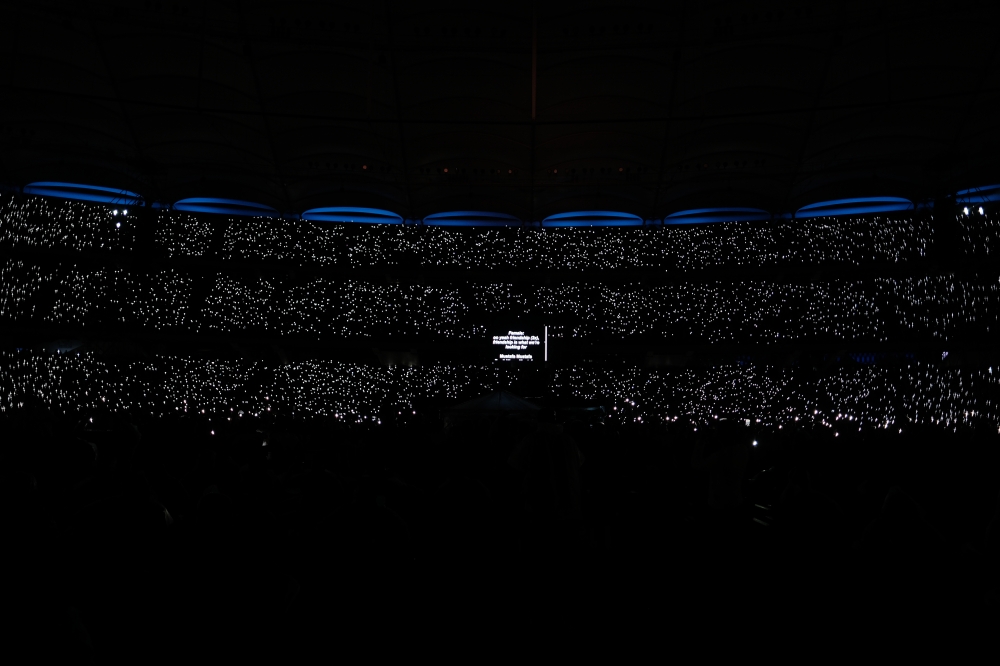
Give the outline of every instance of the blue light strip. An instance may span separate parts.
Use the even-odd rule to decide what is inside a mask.
[[[796,213],[795,219],[809,219],[818,217],[867,214],[915,210],[912,204],[904,206],[899,204],[886,204],[884,205],[869,205],[845,206],[823,210],[808,211]]]
[[[769,212],[760,209],[746,208],[709,208],[687,210],[674,213],[664,218],[664,224],[671,225],[735,222],[764,221],[770,220],[772,216]]]
[[[853,198],[834,200],[819,202],[807,205],[799,209],[801,211],[847,204],[892,203],[913,205],[908,199],[896,197],[868,197],[866,198]]]
[[[256,216],[279,217],[278,211],[270,207],[258,203],[231,199],[211,198],[189,198],[174,203],[172,208],[179,211],[235,215],[242,216]]]
[[[433,220],[429,221],[425,218],[422,223],[426,226],[447,227],[491,228],[496,227],[517,227],[521,226],[521,222],[490,222],[467,220]]]
[[[614,211],[578,211],[552,215],[544,219],[540,225],[544,228],[567,227],[590,227],[594,226],[609,227],[643,227],[643,219],[636,215]]]
[[[477,211],[455,211],[449,212],[432,214],[423,218],[423,224],[427,226],[458,227],[503,227],[522,226],[522,221],[514,216],[500,213]]]
[[[429,226],[456,227],[501,227],[524,226],[549,228],[564,227],[640,227],[646,225],[672,225],[720,222],[744,222],[774,219],[805,219],[817,217],[916,210],[932,208],[933,202],[922,202],[916,205],[908,199],[893,197],[850,198],[813,203],[802,207],[794,214],[787,213],[771,214],[760,209],[746,208],[707,208],[675,212],[662,219],[644,221],[637,215],[614,211],[582,211],[554,214],[539,222],[525,223],[512,215],[480,211],[455,211],[430,215],[421,220],[405,220],[398,214],[382,209],[354,207],[337,207],[315,208],[298,215],[294,213],[281,214],[273,208],[255,202],[218,198],[205,197],[184,199],[173,204],[153,202],[151,207],[201,213],[225,214],[239,216],[263,216],[345,223],[389,224],[422,223]],[[21,191],[25,194],[120,205],[143,206],[143,198],[138,193],[101,186],[53,181],[38,181],[25,186]],[[955,203],[970,204],[1000,201],[1000,184],[957,191]]]
[[[812,217],[858,214],[889,212],[915,210],[914,204],[907,199],[895,197],[871,197],[869,198],[856,198],[826,201],[807,205],[799,209],[795,215],[796,219],[808,219]]]
[[[403,218],[397,214],[390,211],[371,208],[349,207],[326,207],[324,208],[316,208],[305,211],[301,216],[303,220],[339,223],[386,224],[403,224]]]
[[[983,203],[996,201],[1000,201],[1000,184],[962,190],[956,193],[956,203]]]
[[[29,184],[22,190],[26,194],[55,197],[65,199],[97,202],[106,204],[139,205],[141,201],[140,195],[130,191],[99,186],[50,181],[40,181]]]

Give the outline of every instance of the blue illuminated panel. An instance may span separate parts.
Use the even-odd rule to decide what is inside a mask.
[[[913,203],[907,199],[892,197],[872,197],[835,200],[810,204],[799,209],[794,216],[798,219],[805,219],[813,217],[906,211],[915,209]]]
[[[866,197],[841,199],[814,203],[802,207],[794,214],[785,213],[773,214],[757,208],[715,208],[695,209],[675,212],[660,220],[644,220],[635,214],[612,211],[578,211],[551,215],[540,222],[525,222],[509,214],[480,211],[456,211],[432,214],[420,220],[405,220],[397,213],[380,209],[357,207],[335,207],[315,208],[301,213],[301,219],[336,223],[403,224],[421,222],[428,226],[455,227],[497,227],[540,226],[546,228],[569,227],[641,227],[645,225],[676,225],[727,222],[747,222],[786,219],[806,219],[818,217],[919,210],[933,207],[933,202],[914,203],[908,199],[896,197]],[[28,194],[127,206],[147,205],[139,194],[130,191],[100,186],[52,181],[38,181],[23,187],[23,193]],[[230,199],[206,197],[182,199],[172,205],[156,202],[148,203],[154,208],[170,208],[181,211],[248,216],[282,217],[286,219],[300,219],[297,214],[281,214],[273,208],[259,203]],[[960,190],[954,195],[957,204],[973,204],[1000,201],[1000,184]]]
[[[522,221],[518,218],[508,214],[477,211],[455,211],[451,212],[437,213],[422,218],[425,226],[475,227],[513,227],[522,225]]]
[[[996,201],[1000,201],[1000,184],[962,190],[956,193],[956,203],[980,203]]]
[[[175,202],[172,207],[174,210],[190,212],[224,214],[246,216],[278,216],[278,211],[270,207],[258,203],[238,200],[215,198],[189,198]]]
[[[590,227],[594,226],[615,227],[643,227],[643,219],[633,214],[611,211],[578,211],[580,212],[561,213],[547,217],[542,222],[542,228],[567,227]]]
[[[704,209],[695,209],[676,212],[664,218],[664,224],[670,225],[691,224],[698,224],[743,221],[766,221],[771,219],[771,214],[765,210],[750,208],[708,208]]]
[[[48,181],[38,181],[25,186],[23,190],[25,194],[56,197],[65,199],[89,201],[110,204],[133,205],[139,205],[141,201],[140,195],[126,190],[91,185]]]
[[[340,223],[386,224],[403,224],[403,218],[395,213],[381,209],[354,207],[325,207],[311,209],[302,213],[302,219],[313,221]]]

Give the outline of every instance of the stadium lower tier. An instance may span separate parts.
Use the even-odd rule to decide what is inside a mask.
[[[157,417],[198,415],[221,427],[243,418],[309,419],[322,418],[355,425],[434,418],[460,401],[498,390],[509,390],[548,405],[592,409],[584,416],[622,424],[651,424],[669,421],[706,422],[723,415],[734,415],[768,428],[794,425],[828,429],[835,437],[868,428],[900,432],[913,425],[1000,430],[1000,367],[953,367],[917,361],[895,365],[816,368],[739,365],[686,369],[658,369],[578,365],[545,369],[502,365],[448,365],[386,368],[368,365],[321,361],[272,365],[258,361],[157,357],[141,361],[116,360],[93,354],[49,354],[20,351],[0,353],[0,410],[10,413],[26,409],[42,409],[61,414],[123,414]]]

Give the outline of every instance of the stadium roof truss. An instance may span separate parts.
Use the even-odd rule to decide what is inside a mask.
[[[995,117],[1000,97],[1000,43],[983,32],[998,11],[991,3],[866,3],[596,2],[568,8],[532,2],[456,8],[425,3],[198,3],[187,0],[131,4],[108,0],[81,3],[53,0],[10,8],[0,30],[6,62],[0,111],[0,180],[20,188],[56,183],[93,183],[127,203],[137,200],[264,214],[312,214],[315,219],[380,221],[431,220],[438,224],[509,225],[521,221],[592,225],[601,211],[607,224],[709,221],[723,209],[778,216],[816,211],[817,202],[881,199],[883,206],[913,205],[1000,182],[999,133]]]

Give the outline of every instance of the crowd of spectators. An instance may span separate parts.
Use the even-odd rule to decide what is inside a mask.
[[[0,317],[8,321],[91,326],[122,324],[151,329],[228,333],[249,332],[315,338],[380,336],[465,337],[486,334],[485,317],[501,308],[549,318],[553,337],[624,339],[635,336],[697,341],[764,343],[803,340],[864,340],[884,343],[902,335],[956,341],[966,334],[990,332],[998,313],[996,276],[875,277],[790,283],[768,280],[616,285],[572,280],[538,286],[473,281],[450,284],[391,283],[317,276],[251,276],[223,271],[203,273],[180,264],[165,268],[96,264],[85,257],[101,250],[136,251],[137,211],[40,197],[8,197],[0,208],[0,246],[78,250],[82,260],[10,257],[0,267]],[[698,269],[737,265],[760,268],[797,262],[808,265],[884,260],[892,264],[926,255],[932,236],[930,222],[915,216],[780,221],[763,225],[738,223],[642,229],[459,230],[435,227],[332,225],[268,218],[227,219],[160,211],[154,216],[156,245],[170,258],[209,255],[214,225],[225,224],[219,258],[266,262],[272,259],[299,265],[341,265],[384,268],[401,265],[507,268],[611,269],[644,267]],[[994,222],[988,216],[960,216],[965,242],[978,252],[987,251]]]
[[[463,229],[401,225],[361,227],[264,218],[227,220],[221,256],[227,260],[287,262],[298,266],[339,265],[355,268],[394,267],[450,268],[472,270],[556,270],[582,272],[636,269],[662,269],[683,274],[716,268],[759,268],[794,265],[896,263],[925,257],[933,241],[933,229],[928,219],[912,215],[838,219],[826,217],[807,220],[758,223],[737,222],[702,225],[637,228]]]
[[[955,367],[919,360],[864,364],[837,362],[821,370],[806,366],[784,367],[751,364],[693,368],[645,368],[626,365],[571,364],[550,369],[527,369],[505,364],[454,364],[394,367],[332,361],[297,361],[281,364],[249,359],[216,360],[160,355],[142,360],[113,359],[96,353],[50,353],[16,351],[0,353],[0,411],[10,413],[33,403],[66,415],[92,411],[159,418],[183,415],[204,417],[217,425],[246,418],[319,418],[349,424],[407,423],[416,412],[420,419],[456,403],[488,392],[524,387],[535,395],[567,404],[586,404],[603,407],[608,421],[622,424],[663,423],[692,418],[707,423],[727,413],[746,413],[764,427],[784,428],[807,424],[843,436],[846,432],[876,429],[897,432],[913,426],[970,427],[1000,432],[1000,368],[972,366]]]
[[[69,262],[42,265],[14,258],[0,262],[0,319],[8,323],[65,325],[73,328],[118,327],[150,331],[265,336],[319,341],[349,338],[414,338],[437,341],[485,339],[491,319],[499,312],[514,312],[546,322],[552,339],[575,338],[606,342],[634,339],[674,340],[689,343],[765,344],[802,341],[923,342],[961,342],[989,335],[1000,317],[1000,283],[995,276],[960,277],[955,275],[900,278],[835,279],[802,284],[769,281],[705,282],[670,285],[627,284],[615,285],[577,281],[535,286],[499,282],[434,285],[323,278],[216,275],[199,276],[174,268],[143,270],[86,266]]]
[[[151,652],[190,660],[212,652],[257,658],[325,653],[406,656],[422,641],[435,646],[525,638],[536,630],[570,636],[583,653],[596,635],[621,636],[652,621],[668,642],[719,640],[723,625],[762,617],[771,633],[862,618],[876,622],[959,622],[987,629],[1000,608],[1000,410],[997,406],[1000,369],[912,360],[873,364],[831,363],[822,367],[739,365],[661,369],[568,362],[552,368],[463,364],[392,367],[313,360],[281,363],[155,355],[134,361],[120,355],[0,351],[0,460],[12,562],[11,634],[34,657],[132,659]],[[992,334],[999,306],[996,276],[881,277],[781,283],[770,280],[631,286],[571,279],[534,287],[472,280],[457,285],[379,284],[356,279],[195,270],[189,259],[256,265],[597,270],[656,268],[682,273],[714,268],[892,264],[920,261],[933,247],[935,233],[928,217],[913,215],[638,229],[469,230],[331,225],[272,219],[224,220],[166,211],[140,217],[154,226],[147,246],[136,210],[28,197],[6,197],[0,208],[0,317],[6,323],[134,326],[156,330],[230,334],[249,331],[322,339],[372,335],[464,337],[486,335],[485,316],[502,309],[553,318],[552,337],[629,340],[643,335],[738,343],[789,340],[905,341],[907,333],[949,343]],[[590,407],[463,418],[447,408],[464,399],[529,381],[553,404]],[[975,257],[995,247],[996,223],[987,215],[959,220],[958,248]],[[145,267],[142,252],[170,261]]]
[[[973,257],[983,258],[995,253],[1000,249],[1000,218],[992,208],[988,211],[980,207],[973,206],[972,208],[966,207],[962,213],[956,217],[960,230],[958,244],[964,254]]]
[[[81,414],[65,419],[35,405],[0,417],[6,444],[2,450],[9,566],[15,573],[8,627],[23,648],[36,657],[128,659],[153,652],[168,659],[223,654],[231,658],[285,658],[333,649],[401,656],[423,646],[444,651],[511,632],[621,636],[652,623],[659,638],[679,647],[751,626],[772,634],[877,622],[988,631],[998,609],[998,435],[984,431],[914,428],[904,434],[869,432],[835,438],[812,430],[747,428],[732,418],[710,423],[613,424],[571,418],[426,420],[399,427],[246,420],[213,433],[191,417],[159,420]],[[587,638],[566,645],[586,653]],[[851,641],[852,631],[843,629],[837,640]]]
[[[44,197],[0,194],[0,248],[32,248],[46,250],[66,250],[84,253],[128,253],[137,249],[134,220],[136,210],[130,212],[127,208]]]
[[[683,274],[721,268],[766,268],[823,265],[895,264],[926,258],[936,239],[931,217],[923,212],[785,220],[628,228],[472,228],[468,229],[414,225],[349,225],[279,218],[234,218],[161,210],[148,212],[119,206],[6,194],[0,201],[0,247],[54,249],[93,253],[140,253],[177,259],[193,257],[246,262],[277,262],[300,267],[338,266],[348,268],[417,267],[428,268],[596,271],[659,269]],[[992,210],[981,216],[959,215],[956,237],[968,253],[978,253],[995,244],[997,229]],[[149,224],[153,226],[152,247],[145,245],[141,234]],[[212,244],[218,228],[219,246]]]
[[[1000,223],[992,206],[955,214],[954,238],[938,239],[932,212],[910,212],[784,220],[627,228],[460,228],[414,225],[351,225],[265,217],[229,217],[164,210],[146,212],[140,208],[3,193],[0,197],[0,248],[30,248],[93,253],[141,254],[171,258],[198,258],[307,267],[379,268],[392,267],[447,268],[473,270],[555,270],[580,272],[655,269],[684,274],[723,268],[759,269],[827,265],[893,265],[925,259],[938,241],[953,242],[960,253],[972,258],[989,256],[1000,238]],[[152,227],[151,246],[143,239],[147,227]]]
[[[126,327],[150,331],[290,337],[312,341],[363,338],[473,339],[487,334],[489,317],[501,310],[545,319],[552,337],[607,341],[654,339],[687,343],[888,342],[964,342],[990,335],[1000,312],[1000,285],[995,274],[928,274],[912,276],[880,274],[784,281],[747,275],[745,279],[694,279],[667,284],[602,281],[612,270],[651,267],[679,274],[737,266],[750,269],[874,264],[892,266],[925,257],[933,242],[933,224],[924,213],[752,223],[733,223],[655,228],[463,229],[393,225],[338,225],[270,218],[225,218],[157,210],[142,216],[135,209],[34,197],[7,196],[0,205],[0,247],[10,255],[0,261],[0,317],[5,323],[81,327]],[[273,261],[292,267],[387,268],[402,266],[527,270],[539,268],[587,271],[544,284],[509,283],[501,272],[491,279],[389,280],[367,276],[247,271],[236,266],[263,266]],[[988,210],[984,215],[959,215],[955,241],[972,256],[988,253],[998,226]],[[153,224],[152,246],[140,242],[141,225]],[[209,267],[183,263],[189,257],[216,259]],[[32,248],[43,253],[20,257],[16,250]],[[119,253],[114,260],[99,260],[108,251]],[[43,250],[76,251],[47,254]]]

